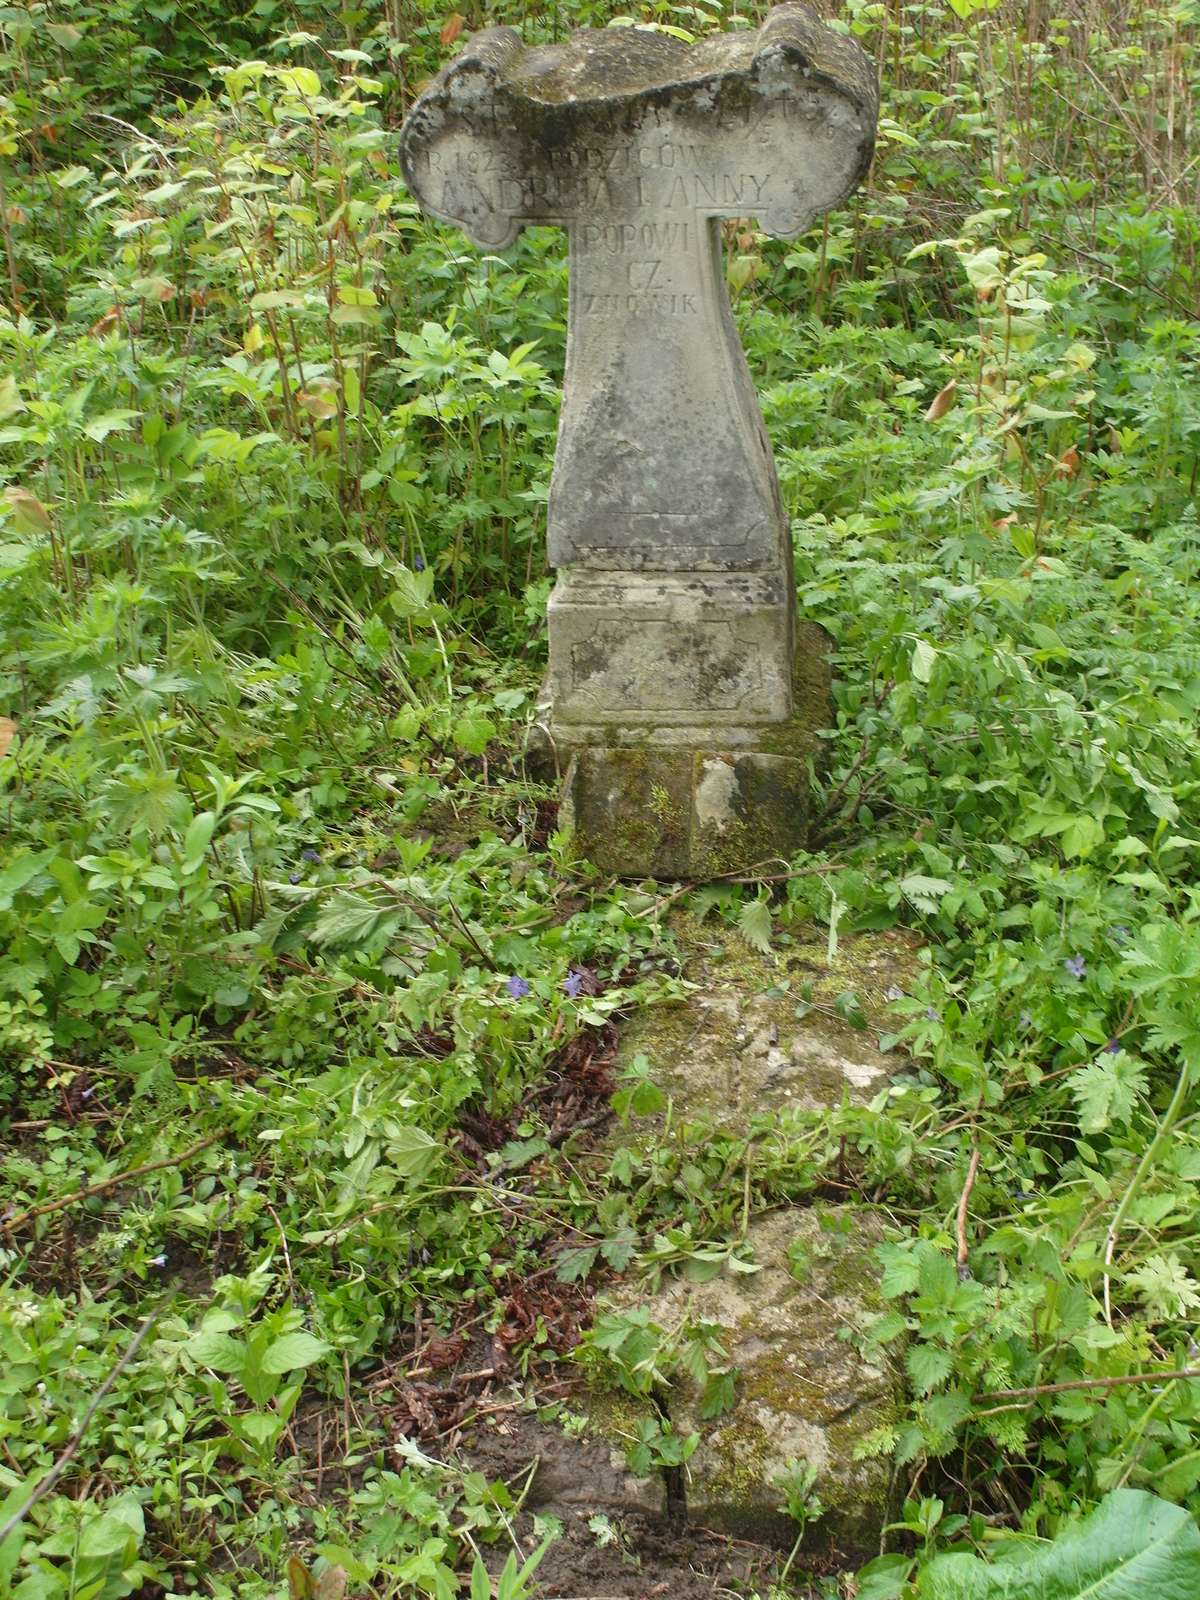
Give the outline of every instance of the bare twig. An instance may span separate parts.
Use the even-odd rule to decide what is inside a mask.
[[[658,896],[650,906],[636,913],[637,917],[646,917],[657,913],[692,891],[710,885],[755,885],[780,883],[804,877],[824,875],[842,870],[842,862],[813,863],[799,868],[771,874],[765,874],[753,868],[748,873],[719,875],[703,883],[691,882],[681,884],[662,896]],[[787,865],[780,859],[773,858],[757,865],[763,867],[777,864]]]
[[[141,1325],[98,1390],[79,1426],[48,1472],[37,1485],[27,1501],[0,1526],[0,1545],[38,1503],[47,1496],[77,1452],[89,1425],[119,1375],[131,1361],[157,1319],[160,1312],[154,1311]]]
[[[968,1264],[969,1250],[966,1229],[969,1200],[977,1177],[980,1160],[980,1150],[977,1140],[973,1146],[966,1179],[958,1203],[956,1221],[957,1255],[957,1268],[960,1281],[967,1281],[970,1277],[970,1269]]]
[[[1200,1367],[1145,1372],[1089,1379],[1082,1379],[1050,1384],[983,1392],[973,1397],[974,1402],[998,1399],[1032,1399],[1044,1395],[1092,1389],[1105,1389],[1130,1385],[1200,1379]]]
[[[273,1219],[278,1233],[283,1254],[290,1295],[295,1298],[296,1290],[289,1250],[285,1232],[277,1212],[269,1203],[265,1203],[265,1208]]]
[[[870,735],[864,735],[850,767],[821,810],[812,821],[811,828],[815,832],[833,818],[851,783],[863,766],[871,752]]]
[[[108,1191],[152,1172],[180,1165],[219,1140],[223,1134],[216,1133],[193,1144],[179,1154],[127,1170],[56,1199],[31,1208],[6,1219],[0,1219],[0,1229],[10,1233],[41,1216],[61,1210],[80,1201]]]

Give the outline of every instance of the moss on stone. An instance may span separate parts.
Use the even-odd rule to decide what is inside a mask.
[[[892,1061],[877,1051],[878,1032],[889,1028],[888,989],[910,987],[917,965],[917,943],[910,934],[893,930],[850,937],[840,942],[832,966],[827,961],[827,941],[814,931],[772,956],[754,951],[735,930],[698,922],[687,913],[677,913],[671,925],[684,958],[684,974],[696,987],[686,998],[649,1008],[636,1015],[622,1031],[619,1062],[641,1053],[649,1059],[652,1076],[674,1101],[676,1120],[703,1121],[736,1134],[745,1133],[754,1117],[773,1109],[812,1109],[841,1102],[845,1095],[863,1104],[884,1084]],[[834,1001],[847,989],[857,993],[869,1027],[857,1030],[834,1010]],[[796,1017],[801,987],[811,985],[812,1006],[803,1017]],[[650,1137],[656,1124],[650,1119],[633,1125],[639,1140]]]
[[[826,1509],[812,1534],[810,1548],[862,1551],[874,1545],[891,1512],[889,1464],[883,1458],[854,1459],[858,1442],[898,1417],[902,1385],[897,1368],[866,1363],[843,1333],[876,1311],[880,1301],[873,1247],[882,1235],[878,1219],[868,1209],[833,1205],[821,1211],[799,1207],[776,1211],[751,1223],[747,1241],[760,1268],[756,1275],[726,1275],[696,1286],[674,1278],[649,1291],[630,1284],[615,1292],[618,1306],[647,1305],[653,1321],[668,1328],[688,1316],[713,1324],[737,1372],[733,1410],[711,1421],[700,1416],[701,1387],[684,1375],[677,1379],[667,1405],[678,1430],[699,1432],[700,1444],[690,1463],[688,1500],[697,1519],[748,1536],[790,1543],[796,1530],[782,1510],[776,1480],[792,1458],[808,1459],[817,1470],[815,1489]],[[798,1238],[811,1249],[813,1265],[802,1283],[789,1270],[789,1249]],[[596,1413],[597,1432],[615,1442],[636,1418],[616,1419],[608,1409]]]

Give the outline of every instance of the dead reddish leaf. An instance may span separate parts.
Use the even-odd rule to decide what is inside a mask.
[[[1080,469],[1080,457],[1077,448],[1072,445],[1063,454],[1059,459],[1055,471],[1057,476],[1064,477],[1073,477],[1077,475]]]
[[[17,729],[16,723],[8,718],[0,717],[0,760],[4,757],[11,745],[15,737]]]
[[[116,304],[107,310],[91,327],[89,331],[93,337],[103,337],[116,326],[120,318],[120,308]]]
[[[454,42],[461,34],[465,26],[465,18],[461,13],[453,12],[445,21],[440,31],[440,42],[444,45],[448,45]]]
[[[4,498],[13,514],[13,520],[18,532],[33,535],[50,532],[52,524],[48,510],[35,494],[17,485],[8,485],[4,491]]]
[[[452,1366],[461,1360],[467,1348],[468,1342],[465,1333],[459,1332],[444,1336],[436,1336],[428,1341],[424,1354],[424,1358],[427,1365],[435,1369],[444,1369]]]
[[[337,415],[337,405],[326,396],[301,390],[295,395],[302,408],[311,416],[318,420],[327,420]]]
[[[957,380],[952,378],[936,395],[924,415],[924,421],[933,422],[938,420],[950,410],[955,401],[957,386]]]

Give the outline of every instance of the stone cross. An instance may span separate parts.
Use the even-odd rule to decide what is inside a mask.
[[[858,186],[871,160],[878,103],[872,62],[853,41],[823,26],[803,3],[773,7],[762,27],[686,42],[642,28],[577,31],[560,44],[526,48],[511,27],[481,31],[414,104],[400,136],[404,176],[424,209],[461,227],[479,246],[501,250],[528,224],[564,225],[570,240],[570,290],[564,395],[548,512],[548,558],[559,574],[549,607],[548,746],[567,769],[567,810],[586,852],[608,869],[635,876],[705,877],[789,853],[803,842],[804,802],[822,709],[823,657],[810,638],[798,654],[790,542],[770,450],[724,286],[720,218],[753,216],[770,235],[794,237]]]

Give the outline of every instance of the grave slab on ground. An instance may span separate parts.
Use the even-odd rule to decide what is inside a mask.
[[[753,217],[767,234],[793,238],[856,189],[870,164],[879,101],[873,63],[852,40],[825,27],[803,3],[774,6],[762,26],[687,42],[639,27],[576,31],[560,44],[527,48],[513,28],[484,29],[416,101],[401,132],[405,178],[424,209],[459,226],[484,249],[505,249],[526,225],[555,223],[568,229],[571,262],[567,360],[559,435],[548,509],[548,556],[559,577],[549,603],[550,663],[542,729],[544,758],[564,772],[564,815],[582,850],[604,869],[630,876],[705,878],[790,855],[802,844],[818,732],[831,721],[824,638],[816,627],[797,628],[791,546],[770,449],[725,289],[721,219]]]
[[[888,1362],[878,1366],[860,1356],[853,1336],[883,1308],[874,1248],[883,1238],[880,1220],[868,1207],[840,1205],[791,1206],[752,1220],[745,1240],[758,1272],[728,1273],[700,1285],[673,1278],[654,1289],[624,1283],[605,1299],[605,1309],[645,1308],[654,1324],[670,1332],[686,1317],[715,1324],[736,1374],[733,1409],[711,1422],[700,1417],[698,1391],[685,1380],[674,1386],[667,1405],[675,1430],[700,1433],[700,1444],[687,1466],[687,1517],[750,1539],[791,1543],[797,1529],[782,1511],[776,1479],[791,1458],[810,1462],[825,1515],[807,1530],[803,1551],[827,1564],[848,1564],[878,1552],[880,1530],[892,1518],[891,1467],[886,1455],[858,1458],[855,1450],[899,1415],[904,1389],[901,1372]],[[887,1002],[912,986],[919,964],[920,940],[903,929],[843,938],[830,961],[828,938],[815,929],[769,957],[757,953],[728,927],[679,916],[673,928],[685,956],[686,997],[641,1013],[623,1030],[617,1067],[645,1055],[652,1079],[669,1095],[672,1127],[695,1121],[737,1136],[764,1112],[869,1103],[903,1059],[879,1051],[878,1035],[894,1026]],[[649,1409],[626,1395],[596,1386],[586,1401],[591,1437],[610,1446],[610,1472],[621,1474],[626,1446]],[[653,1145],[666,1115],[639,1118],[607,1137],[601,1159],[622,1142]],[[867,1027],[855,1028],[833,1008],[837,997],[852,990]],[[634,1490],[626,1475],[612,1509],[645,1503],[646,1487]]]
[[[789,1545],[799,1531],[784,1509],[780,1476],[798,1461],[811,1465],[824,1513],[807,1531],[805,1550],[854,1562],[878,1553],[880,1530],[890,1518],[891,1463],[884,1454],[858,1460],[855,1448],[898,1418],[901,1387],[898,1373],[890,1364],[874,1365],[858,1353],[851,1339],[882,1308],[878,1268],[869,1252],[884,1236],[877,1218],[853,1206],[787,1208],[751,1222],[745,1241],[759,1271],[723,1275],[698,1286],[673,1277],[647,1298],[633,1289],[613,1296],[613,1307],[645,1306],[655,1324],[670,1331],[686,1319],[713,1324],[737,1376],[734,1407],[712,1422],[702,1418],[700,1389],[684,1378],[673,1385],[668,1407],[675,1432],[700,1434],[700,1444],[688,1464],[685,1493],[688,1520],[742,1537]],[[629,1419],[629,1407],[618,1404],[608,1420],[603,1399],[595,1408],[600,1430],[618,1438]]]
[[[920,939],[906,930],[896,929],[842,939],[831,962],[826,939],[817,930],[780,951],[778,961],[758,955],[728,930],[679,918],[675,927],[689,957],[685,973],[694,987],[684,999],[640,1011],[622,1030],[618,1067],[642,1053],[650,1060],[652,1078],[673,1099],[676,1116],[707,1119],[717,1128],[744,1134],[755,1114],[792,1107],[809,1110],[841,1103],[844,1093],[852,1103],[865,1104],[884,1086],[898,1059],[878,1050],[878,1036],[895,1026],[886,1013],[888,999],[910,987],[917,971]],[[867,1027],[857,1028],[835,1008],[840,996],[853,994]]]

